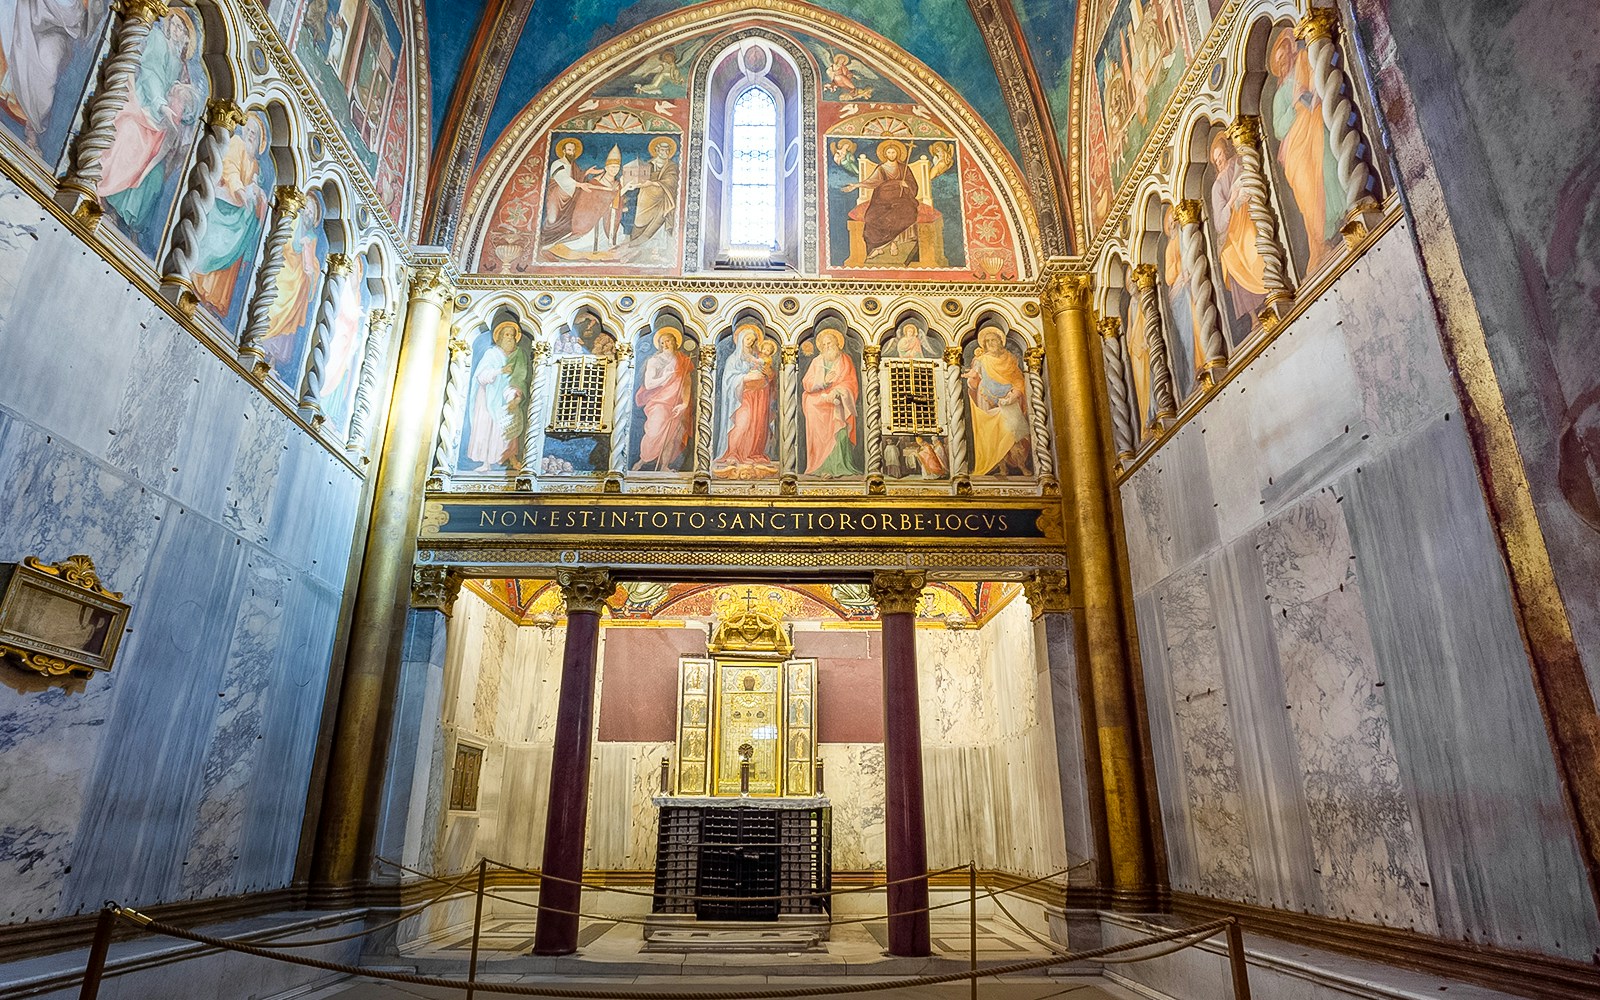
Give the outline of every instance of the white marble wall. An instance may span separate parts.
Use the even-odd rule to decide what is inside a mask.
[[[1515,948],[1538,948],[1586,961],[1600,937],[1511,608],[1508,584],[1491,532],[1409,231],[1397,226],[1122,486],[1142,660],[1173,888],[1178,890]]]
[[[106,897],[138,905],[283,887],[291,881],[361,481],[196,340],[7,181],[0,180],[0,483],[0,560],[90,554],[110,588],[124,592],[134,608],[116,670],[82,684],[43,685],[6,665],[0,673],[0,922],[34,921],[94,910]]]

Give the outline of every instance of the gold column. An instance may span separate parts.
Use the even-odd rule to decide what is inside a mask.
[[[440,408],[439,359],[447,332],[447,312],[454,290],[448,277],[437,267],[417,268],[412,280],[389,419],[377,466],[372,513],[352,611],[350,634],[312,872],[313,883],[335,886],[348,885],[365,876],[362,841],[371,839],[363,825],[378,797],[387,748],[388,720],[384,715],[386,693],[392,686],[413,576],[412,567],[432,421]]]
[[[1079,606],[1092,683],[1089,699],[1093,707],[1105,803],[1112,888],[1117,901],[1135,908],[1146,903],[1151,886],[1146,820],[1137,759],[1138,740],[1133,715],[1132,680],[1117,575],[1110,506],[1110,485],[1095,398],[1094,379],[1103,377],[1103,365],[1090,350],[1095,331],[1089,315],[1090,278],[1086,275],[1062,275],[1051,280],[1044,297],[1052,325],[1048,345],[1057,429],[1062,441],[1065,511],[1069,534],[1073,606]]]

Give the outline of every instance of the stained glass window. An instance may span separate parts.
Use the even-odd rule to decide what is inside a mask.
[[[778,152],[778,110],[774,98],[762,88],[752,86],[740,93],[734,102],[732,120],[731,165],[731,194],[729,224],[729,243],[736,247],[775,248],[777,243],[776,221],[778,192],[777,164]]]

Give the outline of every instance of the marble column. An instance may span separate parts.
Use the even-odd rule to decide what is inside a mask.
[[[118,114],[133,96],[132,89],[137,79],[143,52],[149,35],[156,22],[168,14],[168,5],[162,0],[117,0],[113,5],[115,17],[110,34],[110,48],[100,69],[96,87],[85,108],[83,124],[73,144],[69,169],[56,194],[56,202],[91,229],[97,225],[104,211],[98,196],[98,188],[104,169],[103,159],[113,144]]]
[[[553,390],[554,379],[552,375],[555,366],[548,343],[536,341],[531,345],[530,354],[533,376],[526,406],[526,428],[523,445],[522,468],[513,483],[517,490],[532,491],[535,487],[543,452],[547,420],[553,404],[548,397]]]
[[[919,877],[928,873],[916,652],[915,615],[926,579],[921,572],[875,572],[870,588],[882,624],[883,696],[885,719],[885,770],[886,776],[885,831],[889,954],[902,957],[921,957],[931,955],[927,881]]]
[[[248,311],[248,319],[240,336],[238,358],[255,377],[265,377],[271,370],[261,346],[269,329],[271,308],[278,295],[277,279],[286,263],[286,252],[300,215],[308,203],[308,196],[294,187],[280,186],[275,189],[273,222],[264,243],[262,265],[257,274],[254,292]]]
[[[944,384],[948,413],[950,472],[953,481],[971,476],[971,458],[967,430],[967,414],[966,397],[961,376],[962,351],[959,345],[952,344],[945,349],[943,359],[945,363]]]
[[[696,409],[696,431],[693,469],[697,480],[709,476],[715,444],[713,420],[715,396],[716,347],[712,342],[700,347],[698,354]]]
[[[1180,252],[1184,271],[1189,277],[1191,309],[1194,319],[1195,337],[1202,346],[1203,358],[1200,378],[1203,388],[1215,385],[1216,374],[1227,366],[1227,346],[1220,319],[1202,225],[1203,209],[1200,201],[1191,199],[1179,202],[1173,213],[1179,228]]]
[[[353,400],[352,414],[347,437],[346,449],[361,456],[364,461],[375,397],[378,391],[377,383],[387,359],[393,313],[386,309],[373,309],[368,316],[368,330],[362,364]]]
[[[863,350],[864,371],[862,388],[864,395],[864,450],[869,488],[872,493],[881,493],[884,489],[883,480],[884,468],[882,432],[882,413],[883,391],[881,361],[881,348],[875,345],[866,345]]]
[[[1045,353],[1042,348],[1031,348],[1026,351],[1025,360],[1029,392],[1028,412],[1030,420],[1031,446],[1034,454],[1036,471],[1043,491],[1048,494],[1059,488],[1055,472],[1055,458],[1050,437],[1043,370]]]
[[[620,486],[620,478],[626,475],[628,468],[627,458],[630,442],[631,421],[634,408],[635,380],[638,376],[633,361],[633,348],[628,344],[617,344],[612,363],[614,383],[614,407],[611,428],[610,470],[607,486],[609,490],[614,482]]]
[[[1108,836],[1111,889],[1117,905],[1134,909],[1151,904],[1151,853],[1134,716],[1129,634],[1123,614],[1110,507],[1112,496],[1094,384],[1104,363],[1094,359],[1089,313],[1090,278],[1086,275],[1061,275],[1052,279],[1046,290],[1052,382],[1061,388],[1052,398],[1064,445],[1063,470],[1069,483],[1064,502],[1075,604],[1081,604],[1082,645],[1087,655]]]
[[[1097,328],[1100,336],[1108,389],[1108,401],[1112,426],[1112,435],[1118,466],[1125,466],[1134,456],[1138,437],[1128,374],[1130,364],[1120,330],[1121,320],[1116,317],[1102,317]]]
[[[449,342],[446,381],[436,440],[426,486],[430,490],[444,490],[454,469],[455,456],[459,451],[466,404],[466,386],[470,364],[470,348],[466,341],[453,334]]]
[[[1144,264],[1133,269],[1134,288],[1130,290],[1138,299],[1143,332],[1150,360],[1150,386],[1156,408],[1154,429],[1159,431],[1165,422],[1174,419],[1177,414],[1176,393],[1156,283],[1157,277],[1154,265]]]
[[[577,951],[581,892],[584,856],[594,715],[597,659],[601,609],[616,587],[609,572],[603,569],[558,570],[557,579],[566,603],[567,621],[552,760],[543,855],[538,909],[533,952],[538,955],[567,955]]]
[[[1240,115],[1227,130],[1236,152],[1239,169],[1238,185],[1244,193],[1256,234],[1256,248],[1262,260],[1262,275],[1267,297],[1261,316],[1262,320],[1269,328],[1279,322],[1293,301],[1293,290],[1289,280],[1286,257],[1278,236],[1277,218],[1268,194],[1269,188],[1263,159],[1260,117],[1252,115]]]
[[[194,163],[189,171],[168,242],[168,249],[162,265],[162,294],[186,315],[192,315],[199,302],[192,286],[200,242],[206,232],[210,214],[215,205],[216,188],[221,172],[223,154],[233,132],[245,123],[245,114],[233,100],[210,98],[203,120],[205,127],[197,144]]]
[[[325,279],[323,283],[314,321],[306,369],[303,375],[299,393],[298,407],[302,417],[318,425],[326,419],[321,408],[321,393],[334,324],[338,321],[338,311],[345,297],[345,289],[354,271],[354,259],[348,254],[336,252],[328,254]]]
[[[1296,37],[1305,41],[1312,72],[1312,84],[1322,107],[1322,116],[1336,160],[1339,183],[1350,208],[1341,229],[1348,244],[1354,245],[1360,242],[1381,217],[1381,209],[1376,194],[1375,176],[1369,161],[1370,147],[1362,133],[1361,122],[1342,68],[1343,61],[1336,43],[1340,17],[1333,7],[1313,7],[1295,28]]]
[[[779,382],[780,402],[780,468],[783,476],[790,477],[798,475],[800,465],[799,428],[801,416],[798,361],[799,349],[793,344],[783,346],[781,353],[782,365]]]
[[[385,438],[373,488],[372,510],[355,595],[312,871],[312,882],[331,889],[349,887],[365,875],[371,834],[363,825],[387,751],[386,699],[393,694],[405,613],[404,597],[412,577],[417,527],[430,440],[429,425],[440,405],[443,386],[438,360],[443,348],[454,289],[448,275],[439,267],[422,267],[412,277],[398,367]]]

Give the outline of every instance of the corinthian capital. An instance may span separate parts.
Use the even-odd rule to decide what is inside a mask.
[[[556,581],[561,590],[569,614],[583,612],[599,613],[616,589],[616,585],[609,571],[605,569],[584,568],[558,571]]]
[[[439,610],[449,617],[460,591],[462,578],[458,572],[446,566],[429,565],[413,567],[411,606],[418,609]]]
[[[1295,28],[1295,37],[1308,42],[1324,39],[1331,39],[1337,34],[1339,23],[1337,11],[1330,7],[1312,7]]]
[[[1047,285],[1044,296],[1044,304],[1049,312],[1056,313],[1067,310],[1082,310],[1088,307],[1092,283],[1091,276],[1084,274],[1056,275]]]
[[[113,7],[127,19],[152,23],[166,16],[169,12],[169,6],[162,0],[117,0]]]
[[[1261,119],[1254,115],[1241,115],[1227,128],[1227,133],[1235,145],[1248,148],[1255,148],[1261,142]]]
[[[448,276],[440,267],[419,267],[414,271],[411,282],[410,297],[413,301],[425,301],[442,309],[454,295],[455,291],[453,284]]]
[[[204,119],[207,125],[230,130],[238,128],[245,123],[246,117],[242,109],[231,98],[208,98]]]
[[[925,573],[908,571],[879,571],[874,574],[868,590],[877,605],[880,616],[890,614],[915,614],[926,583]]]

